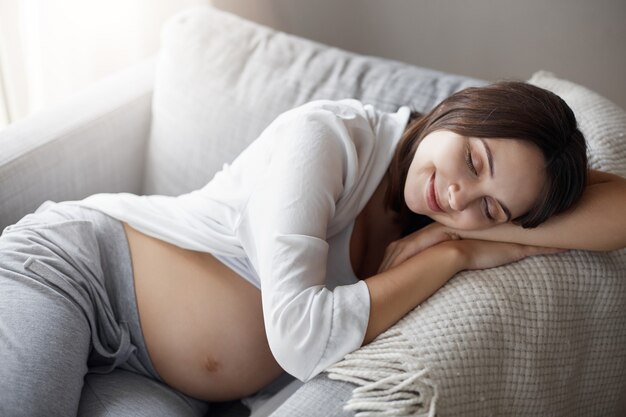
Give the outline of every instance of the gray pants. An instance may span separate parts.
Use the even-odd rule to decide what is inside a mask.
[[[0,415],[9,417],[26,416],[202,416],[208,411],[208,404],[188,397],[162,383],[151,363],[144,342],[138,317],[129,249],[122,223],[98,211],[67,204],[55,204],[26,216],[15,225],[7,227],[0,238]]]

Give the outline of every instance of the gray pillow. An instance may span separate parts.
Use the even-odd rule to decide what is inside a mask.
[[[484,81],[448,74],[389,60],[358,55],[273,30],[210,7],[201,7],[182,12],[170,20],[164,30],[157,64],[153,106],[153,117],[144,193],[175,195],[201,187],[227,162],[231,161],[281,112],[314,99],[356,98],[388,111],[395,111],[400,105],[408,105],[417,110],[426,111],[453,92],[471,85],[482,85]]]

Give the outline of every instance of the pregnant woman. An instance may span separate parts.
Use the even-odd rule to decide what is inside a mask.
[[[77,415],[87,372],[108,373],[117,367],[142,375],[147,383],[156,381],[190,404],[190,413],[205,414],[208,402],[236,399],[253,393],[285,371],[306,382],[350,352],[366,344],[439,289],[460,270],[492,268],[533,255],[553,253],[567,249],[612,250],[626,246],[626,222],[619,208],[626,206],[626,181],[614,175],[588,170],[585,141],[568,106],[557,95],[525,83],[503,82],[484,87],[467,89],[450,96],[424,116],[403,108],[388,114],[355,100],[315,101],[281,114],[252,144],[201,189],[177,197],[98,194],[77,202],[47,203],[4,231],[0,239],[0,416]],[[154,415],[149,397],[124,398],[147,415]]]

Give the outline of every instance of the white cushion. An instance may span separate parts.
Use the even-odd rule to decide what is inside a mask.
[[[551,91],[560,96],[571,107],[575,114],[581,130],[585,136],[588,146],[589,163],[592,168],[614,173],[626,177],[626,112],[618,106],[602,96],[587,88],[570,81],[558,78],[552,73],[545,71],[537,71],[528,82]]]

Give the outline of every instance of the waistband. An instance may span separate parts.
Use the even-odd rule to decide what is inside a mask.
[[[25,217],[15,225],[4,230],[11,232],[18,228],[42,226],[69,221],[88,221],[98,248],[100,265],[103,273],[102,283],[114,316],[113,320],[118,323],[118,332],[122,332],[120,346],[117,353],[105,353],[103,357],[114,356],[114,361],[108,366],[90,368],[91,372],[105,373],[117,367],[149,376],[162,382],[162,380],[154,368],[148,353],[141,328],[137,306],[131,257],[128,243],[122,222],[100,211],[73,203],[62,203],[46,202],[32,214]],[[106,314],[102,306],[94,305],[97,316],[104,322],[108,322],[102,316]],[[98,338],[92,337],[93,342],[98,343]]]

